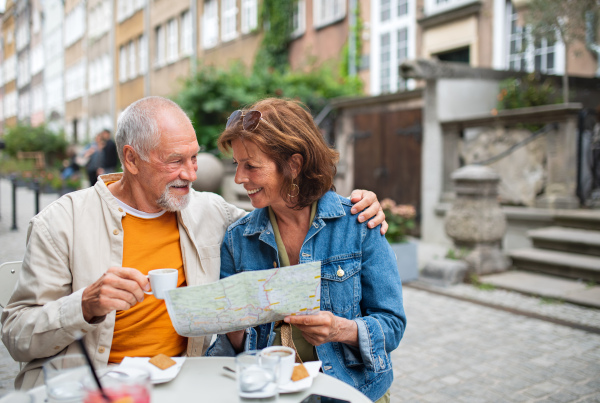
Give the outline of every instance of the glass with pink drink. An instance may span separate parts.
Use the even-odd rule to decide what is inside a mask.
[[[111,403],[150,403],[151,397],[151,383],[150,374],[146,369],[130,367],[132,368],[120,369],[108,372],[99,379],[106,394],[110,399]],[[86,387],[84,403],[106,403],[106,400],[96,386],[89,383]]]

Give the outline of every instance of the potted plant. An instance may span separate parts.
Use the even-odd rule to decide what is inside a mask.
[[[386,216],[386,220],[389,226],[386,237],[396,256],[400,277],[403,282],[409,282],[418,279],[417,246],[417,242],[409,239],[408,235],[415,225],[415,218],[416,212],[414,206],[410,205],[400,205],[388,198],[381,201],[381,206]]]

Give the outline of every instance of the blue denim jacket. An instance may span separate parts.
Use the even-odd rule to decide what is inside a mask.
[[[406,326],[406,319],[403,307],[401,283],[394,254],[385,238],[378,229],[369,230],[365,223],[360,223],[350,213],[352,204],[349,200],[330,191],[319,200],[315,218],[300,251],[300,263],[321,260],[321,309],[357,323],[359,348],[336,342],[331,342],[315,347],[324,372],[353,386],[374,401],[380,398],[392,384],[393,376],[390,354],[399,344]],[[256,210],[229,226],[221,250],[221,278],[245,271],[266,269],[280,266],[275,239],[267,208]],[[264,348],[272,344],[274,337],[273,322],[246,330],[245,350]],[[210,356],[226,355],[233,356],[235,352],[225,335],[219,335],[206,354]]]

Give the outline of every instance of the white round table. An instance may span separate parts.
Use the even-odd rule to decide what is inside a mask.
[[[175,402],[179,403],[194,402],[228,403],[240,401],[237,394],[237,386],[235,375],[223,370],[224,365],[235,369],[235,362],[233,357],[188,357],[185,362],[177,377],[170,382],[154,385],[152,392],[152,403],[166,403]],[[279,395],[279,402],[290,402],[298,403],[311,394],[317,394],[346,400],[352,403],[371,403],[371,400],[356,389],[337,379],[320,372],[308,390]],[[33,389],[28,393],[34,397],[34,403],[45,403],[46,394],[45,385]]]
[[[203,357],[199,358],[187,358],[178,376],[170,382],[153,386],[152,403],[159,403],[175,401],[179,403],[197,401],[202,401],[214,403],[229,403],[238,401],[236,380],[235,375],[223,370],[223,366],[235,368],[234,357]],[[371,403],[371,400],[356,389],[337,379],[320,372],[309,389],[294,393],[280,394],[279,402],[293,402],[298,403],[311,394],[316,394],[348,400],[352,403]]]

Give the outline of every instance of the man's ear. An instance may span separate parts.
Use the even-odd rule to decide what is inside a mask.
[[[123,149],[124,163],[124,169],[133,174],[137,174],[139,171],[139,164],[141,159],[134,149],[129,145],[125,145]]]
[[[292,175],[293,178],[295,178],[300,174],[303,164],[303,160],[304,160],[301,154],[295,153],[290,157],[288,161]]]

